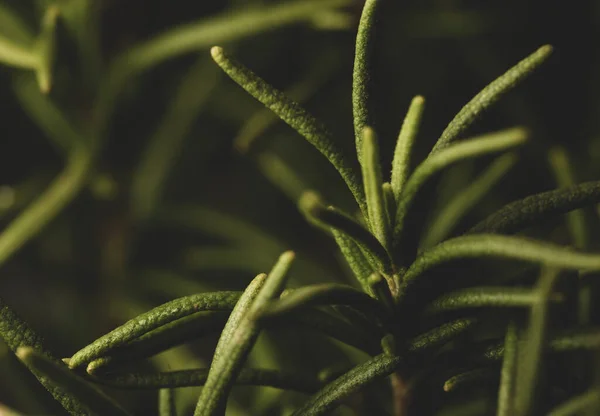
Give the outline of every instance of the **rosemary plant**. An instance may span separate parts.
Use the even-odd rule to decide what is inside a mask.
[[[390,169],[382,167],[380,141],[374,127],[370,72],[375,22],[381,0],[366,0],[357,32],[352,90],[355,154],[344,153],[329,129],[285,93],[277,90],[218,46],[211,47],[211,57],[222,71],[313,145],[336,168],[356,203],[356,212],[345,212],[317,190],[304,189],[291,167],[275,159],[261,159],[266,175],[275,162],[282,175],[276,180],[286,194],[294,197],[307,222],[333,237],[354,278],[344,284],[323,282],[286,289],[290,269],[308,273],[315,269],[292,250],[266,261],[270,268],[254,277],[243,291],[207,291],[176,298],[143,312],[61,360],[48,350],[42,338],[4,300],[0,300],[0,337],[47,390],[72,415],[130,415],[107,391],[155,390],[160,416],[183,414],[176,398],[183,387],[202,386],[193,414],[197,416],[225,415],[232,406],[231,391],[238,386],[258,386],[294,394],[272,396],[273,412],[311,416],[330,414],[464,414],[451,398],[461,394],[463,404],[482,405],[479,414],[515,415],[546,414],[599,414],[598,374],[576,373],[577,387],[567,385],[575,367],[593,366],[600,343],[600,330],[591,326],[593,290],[589,282],[600,269],[600,253],[590,252],[585,216],[580,209],[600,203],[600,182],[575,183],[565,150],[553,149],[549,156],[560,189],[532,195],[509,203],[457,236],[456,225],[515,163],[519,148],[527,143],[531,132],[519,126],[471,137],[467,133],[479,116],[541,66],[551,54],[552,46],[543,45],[481,90],[452,119],[424,159],[415,164],[413,155],[425,108],[425,98],[417,95],[410,103],[399,133]],[[94,167],[119,95],[131,77],[173,56],[292,22],[314,19],[316,13],[338,13],[350,0],[296,0],[265,10],[255,9],[184,26],[128,50],[104,68],[96,66],[95,26],[78,26],[77,14],[93,15],[92,2],[60,2],[45,9],[38,35],[33,35],[7,6],[0,7],[1,17],[14,23],[13,37],[0,37],[0,61],[33,72],[17,81],[15,90],[24,107],[64,155],[67,167],[0,235],[0,264],[6,261],[60,212],[83,189],[102,181]],[[173,109],[155,134],[132,185],[132,214],[139,223],[159,216],[183,219],[191,208],[156,209],[170,163],[164,153],[175,152],[212,87],[200,84],[219,75],[201,59],[177,92]],[[75,126],[46,95],[53,86],[53,64],[56,53],[56,27],[61,18],[71,31],[90,80],[101,80],[89,90],[96,95],[92,126]],[[347,358],[343,369],[325,365],[314,373],[286,367],[253,366],[251,356],[268,336],[292,330],[320,334],[333,354]],[[217,335],[218,339],[209,366],[170,371],[151,371],[136,365],[169,349]],[[458,193],[440,210],[427,216],[440,176],[454,164],[495,155],[488,169]],[[246,241],[259,241],[273,253],[282,246],[261,231],[215,211],[199,210],[200,228]],[[527,235],[532,226],[565,213],[574,243],[562,245]],[[235,249],[205,252],[206,260],[216,256],[238,262],[258,260]],[[269,414],[269,409],[248,409],[245,414]],[[248,148],[252,140],[242,139],[236,145]],[[285,353],[302,355],[302,350],[291,348]]]

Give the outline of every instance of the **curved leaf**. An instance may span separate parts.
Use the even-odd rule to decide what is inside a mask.
[[[552,216],[563,214],[582,207],[600,202],[600,181],[581,183],[572,187],[535,194],[520,200],[510,203],[486,218],[468,231],[469,234],[482,233],[513,233],[533,224],[538,223]]]
[[[477,138],[466,140],[451,146],[429,157],[417,167],[406,183],[401,193],[397,206],[395,225],[393,240],[396,248],[398,247],[404,226],[405,218],[414,200],[417,193],[430,177],[452,164],[465,159],[489,154],[505,150],[523,144],[527,138],[527,131],[521,128],[514,128],[481,136]]]
[[[553,48],[549,45],[544,45],[514,66],[501,76],[488,85],[466,104],[448,125],[436,143],[431,152],[430,156],[446,147],[460,136],[477,118],[503,95],[513,88],[540,65],[550,56]]]
[[[401,358],[397,356],[390,356],[386,354],[381,354],[368,361],[355,367],[323,388],[322,390],[312,397],[300,408],[293,413],[293,416],[315,416],[327,414],[337,407],[343,399],[381,378],[385,377],[393,373],[401,363]]]
[[[453,228],[466,213],[477,204],[508,171],[515,163],[517,158],[515,154],[507,154],[497,158],[485,171],[472,181],[472,183],[458,193],[443,207],[429,226],[427,232],[420,245],[421,248],[428,248],[442,241],[451,233]]]
[[[391,181],[395,201],[399,201],[402,190],[406,182],[409,177],[411,160],[411,155],[413,147],[418,131],[424,109],[425,99],[421,96],[415,96],[412,100],[399,134],[396,145],[392,164]]]
[[[286,252],[280,256],[278,261],[268,275],[260,275],[255,278],[241,296],[230,316],[217,345],[207,379],[197,404],[194,414],[196,416],[207,416],[217,414],[224,409],[229,392],[238,374],[259,334],[260,330],[257,320],[259,314],[274,297],[278,296],[283,289],[289,269],[294,258],[294,252]]]
[[[70,368],[77,368],[107,354],[114,349],[122,346],[148,332],[183,317],[202,311],[231,311],[240,297],[240,292],[216,292],[214,293],[205,293],[183,297],[166,303],[130,320],[121,326],[103,336],[74,354],[71,358],[69,364]]]
[[[87,382],[82,378],[70,371],[65,364],[52,359],[30,347],[19,347],[17,351],[17,355],[22,362],[29,368],[36,373],[42,375],[46,378],[46,382],[57,386],[87,408],[92,414],[105,415],[126,416],[130,414],[95,386]],[[71,414],[86,415],[90,412],[82,412],[79,410]]]
[[[237,83],[256,99],[272,110],[285,122],[293,128],[326,157],[339,172],[353,194],[362,211],[366,216],[367,210],[362,182],[355,162],[344,154],[335,144],[329,131],[316,119],[298,104],[287,97],[280,91],[271,86],[243,65],[226,55],[221,47],[212,47],[211,53],[216,63]]]
[[[398,284],[400,297],[404,299],[407,290],[419,277],[435,267],[447,262],[458,259],[487,257],[512,259],[571,269],[600,270],[600,254],[585,253],[573,251],[563,247],[548,243],[540,242],[523,238],[490,234],[473,235],[457,237],[446,241],[420,254],[404,275],[400,277]]]

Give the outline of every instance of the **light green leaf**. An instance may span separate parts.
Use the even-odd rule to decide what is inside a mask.
[[[511,321],[507,328],[504,344],[504,351],[499,390],[498,395],[497,416],[511,416],[514,411],[514,404],[515,388],[517,373],[517,367],[518,346],[517,329],[515,323]]]
[[[321,202],[317,194],[313,192],[306,192],[302,197],[299,203],[303,212],[308,216],[311,221],[321,225],[322,227],[334,229],[346,235],[356,243],[364,253],[372,266],[383,272],[391,271],[391,262],[385,249],[373,235],[365,228],[349,216],[332,207],[325,207]]]
[[[380,0],[366,0],[364,4],[358,28],[356,40],[355,56],[353,72],[352,95],[353,116],[355,132],[356,149],[359,162],[362,164],[362,156],[363,148],[362,141],[363,129],[368,125],[373,126],[372,114],[370,114],[371,108],[369,86],[372,75],[370,74],[369,62],[373,47],[373,39],[375,18]]]
[[[551,411],[547,416],[575,416],[584,414],[583,412],[597,408],[600,404],[600,389],[595,387],[566,401]]]
[[[365,216],[367,212],[364,192],[355,161],[344,154],[335,144],[330,132],[316,119],[298,104],[284,95],[281,91],[277,90],[240,63],[231,58],[219,47],[212,47],[211,53],[216,63],[238,84],[256,99],[272,110],[285,122],[293,128],[326,157],[338,171],[350,189]]]
[[[514,404],[514,415],[525,416],[537,413],[536,402],[541,392],[543,381],[541,377],[542,367],[545,353],[549,314],[549,301],[553,288],[557,281],[560,273],[559,269],[548,269],[543,271],[536,286],[538,297],[537,301],[532,305],[527,329],[522,347],[518,350],[516,380]]]
[[[77,368],[105,355],[109,352],[153,330],[176,320],[201,311],[231,311],[240,297],[240,292],[224,292],[204,293],[183,297],[166,303],[130,320],[121,326],[101,337],[72,356],[69,364],[70,368]]]
[[[36,76],[38,83],[41,92],[45,94],[49,93],[52,86],[52,71],[56,53],[56,26],[60,10],[57,5],[50,5],[46,10],[43,17],[41,27],[41,32],[36,43],[36,52],[38,56],[38,62],[36,72]]]
[[[399,201],[402,189],[409,177],[412,151],[419,127],[424,109],[425,99],[421,96],[415,96],[412,100],[399,134],[396,145],[392,164],[391,181],[395,201]]]
[[[168,388],[163,388],[159,390],[158,409],[159,407],[159,416],[177,416],[175,397],[175,390],[170,387]]]
[[[430,156],[448,146],[451,142],[455,140],[487,109],[506,93],[517,85],[538,67],[550,56],[553,48],[549,45],[545,45],[521,61],[487,86],[465,105],[449,124],[444,131],[431,151]]]
[[[433,175],[452,164],[468,158],[476,157],[502,151],[523,144],[527,137],[527,132],[521,128],[514,128],[484,135],[455,144],[429,157],[417,167],[406,183],[402,191],[397,205],[396,218],[393,240],[396,249],[398,248],[404,227],[405,218],[414,200],[417,193]]]
[[[260,327],[257,321],[257,317],[270,301],[280,294],[286,281],[287,273],[294,258],[294,252],[284,252],[268,275],[260,275],[255,278],[241,296],[230,316],[217,345],[207,379],[197,404],[194,416],[208,416],[223,413],[228,395],[237,376],[260,332]]]
[[[459,192],[452,198],[450,202],[443,207],[429,226],[427,232],[420,245],[421,248],[428,248],[444,240],[452,231],[454,227],[466,213],[478,203],[508,171],[516,162],[516,154],[506,154],[498,158],[480,175],[474,180],[466,188]]]
[[[378,139],[373,129],[366,126],[363,130],[362,147],[363,145],[362,158],[362,174],[368,212],[368,221],[371,231],[377,238],[383,247],[389,248],[391,232],[389,218],[386,211],[386,206],[383,194],[383,185]]]
[[[86,183],[92,165],[93,151],[79,146],[71,151],[65,168],[40,196],[35,200],[0,233],[0,266],[26,243],[35,236],[71,202]]]
[[[407,289],[420,277],[431,269],[442,264],[456,259],[479,258],[501,258],[518,260],[571,269],[600,270],[600,254],[577,252],[561,246],[518,237],[504,236],[489,234],[480,234],[453,238],[437,245],[432,248],[421,253],[402,277],[398,285],[401,299],[405,297]]]
[[[133,175],[131,190],[131,207],[133,215],[138,219],[146,219],[153,214],[159,202],[170,172],[181,150],[194,121],[206,104],[218,80],[218,71],[203,56],[194,64],[184,76],[170,102],[167,106],[167,110],[142,154],[141,159]]]

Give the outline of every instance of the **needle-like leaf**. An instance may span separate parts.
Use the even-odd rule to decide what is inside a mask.
[[[484,196],[488,194],[496,182],[500,180],[516,162],[516,154],[506,154],[496,159],[483,173],[473,180],[471,184],[461,191],[458,192],[450,202],[443,207],[429,226],[427,232],[420,245],[423,248],[428,248],[444,240],[451,232],[454,227],[464,215],[480,201]]]
[[[38,38],[36,46],[36,50],[38,57],[38,61],[36,75],[40,91],[45,94],[49,93],[52,86],[52,72],[56,51],[56,28],[59,11],[59,7],[55,5],[50,5],[46,10],[42,20],[41,28],[41,32]]]
[[[130,320],[123,325],[103,336],[74,354],[71,358],[69,364],[70,368],[77,368],[105,355],[112,350],[125,344],[142,335],[171,322],[201,311],[231,311],[240,297],[240,292],[224,292],[205,293],[179,298],[159,306],[137,317]]]
[[[595,409],[600,403],[600,390],[596,387],[574,397],[563,403],[551,411],[547,416],[568,416],[583,415],[585,411]]]
[[[363,134],[362,145],[363,149],[362,156],[362,173],[368,212],[368,221],[372,232],[377,238],[383,247],[389,248],[391,233],[389,218],[387,214],[383,193],[383,185],[378,139],[373,129],[367,126],[363,130]]]
[[[168,388],[163,388],[159,390],[159,397],[158,402],[159,416],[175,416],[177,415],[175,399],[175,390],[170,387]]]
[[[385,249],[380,243],[375,236],[349,216],[332,207],[327,207],[322,204],[317,194],[313,192],[306,192],[299,201],[302,211],[314,221],[324,227],[332,228],[350,237],[360,248],[365,254],[368,260],[376,267],[384,273],[391,271],[391,265],[389,257]]]
[[[399,134],[396,145],[392,164],[391,183],[395,200],[399,201],[401,192],[410,174],[411,156],[413,147],[418,131],[424,109],[425,99],[421,96],[415,96],[412,100]]]
[[[223,413],[229,392],[260,332],[260,327],[257,321],[257,317],[270,301],[281,293],[286,280],[287,274],[294,257],[293,251],[282,254],[268,276],[260,275],[255,278],[244,292],[237,303],[224,329],[217,345],[207,379],[197,404],[194,416],[208,416]]]
[[[523,238],[490,234],[475,235],[458,237],[445,241],[422,253],[417,258],[404,275],[400,279],[399,286],[399,295],[402,299],[406,294],[406,290],[421,276],[431,269],[439,265],[456,259],[477,258],[483,257],[492,258],[504,258],[544,264],[551,266],[574,269],[600,270],[600,254],[577,252],[563,247],[548,243],[540,242]]]
[[[363,129],[367,126],[372,126],[373,122],[371,114],[372,108],[370,100],[370,83],[372,75],[369,66],[369,62],[373,47],[375,24],[374,24],[378,6],[381,4],[381,0],[366,0],[364,4],[357,32],[353,75],[352,94],[353,116],[355,132],[356,148],[359,161],[362,163],[362,158],[363,148],[362,141]]]
[[[334,284],[316,284],[293,290],[288,290],[282,294],[280,299],[270,303],[261,313],[261,318],[268,318],[289,313],[298,309],[305,308],[310,306],[329,305],[349,305],[379,317],[383,322],[387,321],[388,317],[387,311],[383,308],[381,304],[370,296],[349,286]]]
[[[319,392],[312,397],[300,408],[293,413],[293,416],[315,416],[327,414],[333,410],[339,405],[341,400],[381,378],[388,376],[396,370],[401,362],[401,358],[397,356],[390,356],[386,354],[381,354],[354,368],[327,385]]]
[[[69,370],[64,363],[53,360],[31,347],[24,347],[19,347],[16,354],[22,362],[36,373],[42,375],[46,378],[46,382],[55,385],[71,396],[85,407],[90,412],[72,412],[72,414],[82,415],[87,414],[104,415],[127,416],[129,413],[95,386]]]
[[[444,131],[431,151],[430,156],[446,147],[453,141],[457,139],[478,117],[502,96],[513,88],[524,79],[538,67],[550,56],[553,48],[549,45],[545,45],[521,61],[487,86],[465,105],[449,124]]]
[[[497,410],[497,416],[509,416],[513,414],[514,410],[514,401],[517,367],[518,343],[516,323],[510,322],[507,328],[504,344],[504,351],[499,388]]]
[[[529,226],[543,221],[550,217],[566,213],[582,207],[600,202],[600,181],[593,181],[566,188],[540,193],[512,202],[489,216],[469,230],[469,234],[480,233],[513,233]]]
[[[527,137],[527,132],[521,128],[513,128],[457,143],[433,155],[420,164],[409,178],[404,187],[397,205],[396,218],[393,239],[395,247],[398,249],[405,223],[405,218],[417,193],[421,189],[428,179],[436,173],[452,164],[465,159],[502,151],[523,144]]]
[[[36,333],[35,331],[0,298],[0,336],[6,344],[10,350],[17,354],[18,349],[24,347],[32,349],[54,360],[55,362],[60,363],[57,358],[52,358],[52,354],[45,348],[43,338]],[[66,393],[61,387],[56,385],[39,372],[34,368],[29,367],[32,372],[39,381],[68,412],[74,415],[82,415],[86,414],[86,406],[77,399]]]
[[[256,99],[272,110],[285,122],[293,128],[326,157],[338,171],[350,189],[365,216],[367,212],[364,192],[361,179],[355,162],[338,149],[327,129],[317,120],[298,104],[287,97],[281,92],[268,84],[249,69],[231,58],[219,47],[212,47],[211,53],[214,60],[230,77]]]
[[[541,391],[542,385],[541,375],[545,345],[548,330],[549,308],[549,299],[561,271],[557,269],[548,269],[543,271],[536,286],[538,298],[531,308],[528,328],[525,334],[525,341],[519,351],[517,359],[517,374],[514,401],[514,415],[524,416],[537,413],[536,400]]]

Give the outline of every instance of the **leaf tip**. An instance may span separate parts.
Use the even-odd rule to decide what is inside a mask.
[[[425,99],[424,96],[420,95],[416,95],[418,96],[413,97],[411,105],[417,105],[421,106],[425,103]]]
[[[214,61],[218,63],[223,60],[224,56],[224,52],[222,47],[218,46],[213,46],[210,51],[212,57]]]

